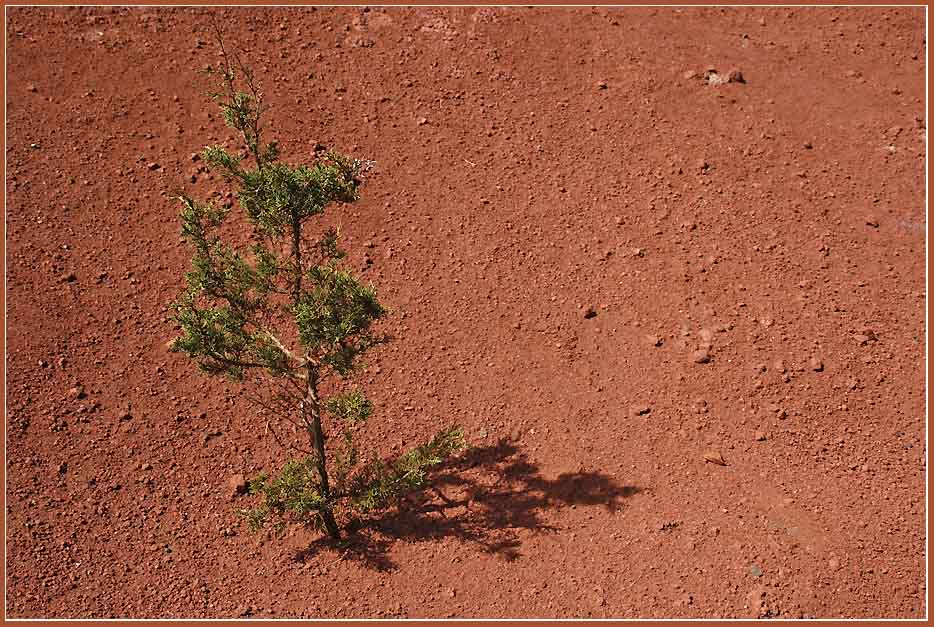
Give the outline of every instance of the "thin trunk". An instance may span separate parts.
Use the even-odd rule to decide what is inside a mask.
[[[340,540],[341,536],[329,502],[331,496],[325,456],[325,439],[322,427],[320,400],[317,392],[318,374],[313,364],[309,363],[306,366],[306,384],[305,397],[302,403],[302,410],[307,431],[316,455],[316,464],[319,477],[319,487],[326,504],[320,513],[328,534],[335,540]],[[294,210],[292,216],[292,251],[295,264],[295,274],[293,280],[293,304],[297,305],[301,297],[302,283],[301,234],[301,224]]]
[[[327,502],[330,497],[330,489],[326,465],[325,450],[325,440],[321,423],[321,416],[319,399],[317,393],[317,378],[313,368],[310,364],[307,368],[307,384],[306,397],[304,403],[304,409],[311,421],[306,420],[310,437],[316,453],[321,495]],[[329,502],[322,511],[321,515],[328,533],[334,540],[339,540],[341,536]]]

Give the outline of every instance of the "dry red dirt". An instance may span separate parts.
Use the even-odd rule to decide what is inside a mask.
[[[378,407],[369,427],[369,445],[390,455],[454,421],[463,425],[475,450],[442,470],[437,493],[430,490],[367,524],[353,553],[331,549],[310,530],[294,530],[281,541],[246,533],[235,514],[250,498],[229,496],[228,477],[255,474],[283,457],[235,386],[203,378],[188,360],[165,349],[176,333],[167,305],[178,294],[191,254],[180,240],[173,190],[227,191],[219,178],[197,170],[189,155],[229,135],[205,97],[199,69],[218,60],[207,10],[10,8],[7,35],[7,454],[6,603],[12,617],[804,617],[921,617],[925,615],[925,28],[923,8],[731,9],[218,9],[225,31],[259,71],[272,108],[268,121],[290,162],[307,161],[316,142],[378,163],[358,205],[334,208],[355,267],[377,286],[392,315],[393,344],[379,350],[360,379]],[[740,70],[746,83],[707,80],[707,69]]]

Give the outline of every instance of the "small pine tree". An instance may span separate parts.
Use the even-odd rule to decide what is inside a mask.
[[[464,447],[463,433],[455,426],[395,460],[360,463],[353,432],[372,412],[372,405],[357,388],[323,397],[324,380],[342,381],[355,370],[363,353],[387,339],[374,331],[374,324],[387,314],[373,288],[362,284],[340,263],[345,254],[338,244],[338,231],[329,228],[310,238],[311,222],[331,204],[356,202],[362,174],[371,164],[329,152],[309,166],[282,163],[276,143],[262,141],[263,100],[252,71],[234,54],[229,56],[220,38],[223,66],[206,72],[220,78],[221,90],[210,95],[220,108],[226,122],[243,140],[246,150],[237,155],[218,145],[205,148],[201,158],[237,187],[236,197],[250,230],[250,244],[242,246],[224,242],[220,234],[233,211],[180,193],[182,236],[195,247],[192,268],[186,275],[187,287],[172,307],[182,332],[171,348],[192,357],[206,374],[224,376],[250,386],[250,398],[267,410],[267,428],[282,445],[302,453],[302,458],[289,459],[275,475],[262,474],[250,482],[250,493],[262,496],[258,507],[241,512],[255,530],[273,518],[278,527],[290,522],[311,524],[339,540],[340,532],[335,514],[346,508],[363,512],[388,505],[392,499],[424,482],[429,468]],[[328,446],[327,430],[340,430],[341,442],[337,449]]]

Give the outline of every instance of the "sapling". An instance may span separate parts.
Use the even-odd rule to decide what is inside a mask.
[[[222,64],[207,71],[220,82],[220,89],[211,95],[244,147],[237,153],[215,144],[204,149],[200,157],[235,187],[238,211],[180,193],[182,235],[194,248],[192,267],[186,276],[187,287],[173,305],[181,335],[173,342],[173,350],[190,355],[207,375],[222,375],[247,386],[248,397],[265,410],[267,431],[292,455],[276,473],[259,475],[249,483],[250,493],[261,496],[258,507],[241,512],[254,530],[271,521],[278,527],[291,522],[314,525],[336,540],[341,538],[338,518],[343,511],[366,511],[386,506],[406,491],[422,485],[430,468],[464,447],[463,433],[456,426],[444,430],[428,442],[393,460],[360,460],[353,436],[374,409],[359,389],[348,386],[348,377],[359,367],[361,355],[388,339],[376,330],[376,323],[387,314],[373,287],[362,284],[343,263],[338,230],[314,224],[330,204],[357,202],[363,175],[372,164],[333,152],[316,154],[312,164],[293,166],[281,161],[277,143],[263,141],[264,102],[253,71],[234,53],[228,54],[220,38]],[[244,245],[229,220],[236,215],[241,218]],[[338,445],[329,444],[328,435],[340,433]]]

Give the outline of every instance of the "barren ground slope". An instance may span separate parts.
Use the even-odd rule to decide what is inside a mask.
[[[219,9],[221,23],[259,71],[272,108],[268,121],[292,163],[308,159],[316,143],[378,162],[358,205],[334,208],[329,220],[342,222],[351,261],[395,312],[389,324],[396,337],[358,378],[377,404],[368,442],[389,455],[455,421],[463,425],[475,450],[444,469],[438,495],[430,490],[367,524],[353,553],[336,552],[302,529],[280,541],[245,533],[234,512],[250,499],[229,497],[228,476],[255,473],[282,458],[236,387],[204,379],[186,359],[165,350],[176,332],[167,305],[177,294],[191,255],[179,238],[175,187],[206,196],[227,188],[189,155],[228,136],[197,72],[217,59],[207,10],[9,8],[7,38],[7,601],[9,616],[640,617],[776,616],[919,617],[924,616],[925,56],[923,9]],[[745,83],[706,79],[709,69],[742,71]],[[708,452],[721,453],[726,467],[704,461]]]

